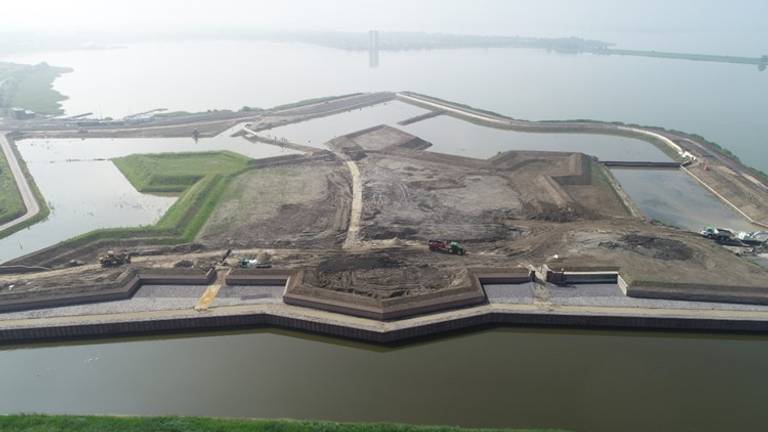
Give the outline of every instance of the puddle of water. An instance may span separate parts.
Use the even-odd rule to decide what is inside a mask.
[[[756,231],[760,229],[746,221],[742,216],[699,185],[696,181],[682,171],[672,170],[612,169],[612,173],[645,215],[671,225],[698,232],[705,227],[713,225],[743,231]]]
[[[380,104],[350,111],[330,116],[317,118],[298,123],[282,126],[259,132],[260,136],[283,138],[293,143],[322,148],[324,143],[334,138],[364,129],[382,124],[386,124],[398,128],[402,128],[395,123],[428,112],[421,108],[398,101],[391,101]]]
[[[542,133],[527,133],[503,130],[478,125],[446,115],[444,115],[400,127],[404,130],[434,144],[428,149],[431,151],[475,158],[489,158],[500,152],[512,150],[527,150],[581,152],[595,156],[602,160],[635,161],[670,161],[670,157],[653,145],[641,140],[615,136],[590,134]]]

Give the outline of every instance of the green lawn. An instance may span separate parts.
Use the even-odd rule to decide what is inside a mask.
[[[60,102],[68,98],[52,88],[54,80],[64,73],[70,72],[72,69],[55,67],[43,63],[35,65],[23,65],[11,63],[0,62],[0,109],[15,107],[25,108],[43,114],[49,114],[58,115],[63,113]]]
[[[23,214],[26,210],[24,206],[22,198],[18,190],[16,183],[12,174],[4,153],[0,149],[0,224],[10,221]]]
[[[40,209],[37,215],[21,223],[16,224],[4,230],[0,231],[0,239],[1,239],[46,219],[50,213],[50,209],[30,172],[25,162],[21,156],[16,146],[12,144],[12,150],[16,154],[16,158],[31,188]],[[19,194],[13,182],[14,190]],[[8,191],[5,187],[1,191]],[[22,206],[21,213],[25,210]],[[9,216],[8,220],[14,219]],[[2,162],[5,162],[4,157]],[[21,200],[20,195],[18,200]],[[23,199],[22,204],[23,207]]]
[[[518,429],[468,429],[452,427],[415,426],[400,424],[384,424],[314,422],[283,420],[243,420],[188,417],[106,417],[72,416],[15,415],[17,416],[0,416],[0,430],[7,432],[172,432],[320,432],[430,432],[523,431]],[[530,432],[544,432],[544,429],[528,430]]]
[[[138,191],[146,193],[159,192],[181,193],[206,176],[217,175],[230,175],[240,171],[247,167],[249,159],[233,152],[224,151],[222,152],[173,153],[147,155],[131,155],[112,160],[115,164]]]

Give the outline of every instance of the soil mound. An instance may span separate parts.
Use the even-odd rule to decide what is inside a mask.
[[[604,242],[599,245],[605,247],[612,249],[619,248],[631,251],[639,254],[645,256],[663,260],[675,260],[684,261],[693,258],[693,250],[681,241],[656,237],[634,234],[627,234],[620,238],[618,242]]]

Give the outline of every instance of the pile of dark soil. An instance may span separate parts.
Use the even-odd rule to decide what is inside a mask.
[[[373,240],[394,239],[392,238],[407,239],[412,239],[416,237],[418,232],[415,228],[390,225],[388,226],[372,226],[366,227],[363,231],[363,238]]]
[[[523,210],[526,217],[532,220],[538,220],[561,223],[577,221],[578,220],[590,220],[597,219],[596,213],[579,205],[574,205],[567,207],[560,207],[551,203],[545,202],[538,202],[536,206],[529,203],[523,203]]]
[[[363,270],[386,269],[397,268],[401,267],[402,263],[386,254],[372,254],[368,255],[344,255],[334,257],[321,261],[317,268],[320,273],[330,273]]]
[[[631,251],[641,255],[663,260],[677,260],[684,261],[693,258],[693,250],[681,241],[656,237],[634,234],[626,234],[618,240],[621,242],[601,242],[600,246],[612,249],[619,248]]]

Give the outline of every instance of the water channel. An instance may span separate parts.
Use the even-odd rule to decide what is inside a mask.
[[[165,339],[124,340],[73,345],[12,348],[0,352],[0,412],[164,414],[322,419],[345,421],[383,421],[474,426],[558,427],[578,431],[605,431],[694,430],[698,432],[730,430],[760,430],[768,420],[763,404],[768,396],[768,341],[767,337],[709,336],[686,334],[598,331],[497,329],[396,348],[381,348],[280,332],[250,332]]]
[[[20,152],[51,210],[51,214],[46,220],[0,240],[0,263],[99,228],[137,226],[156,223],[175,201],[175,197],[138,193],[117,168],[109,159],[130,154],[227,150],[234,151],[255,159],[289,154],[298,152],[277,146],[254,144],[240,137],[230,137],[233,132],[240,129],[238,125],[212,138],[203,138],[196,143],[190,138],[142,138],[36,139],[23,140],[17,143]]]

